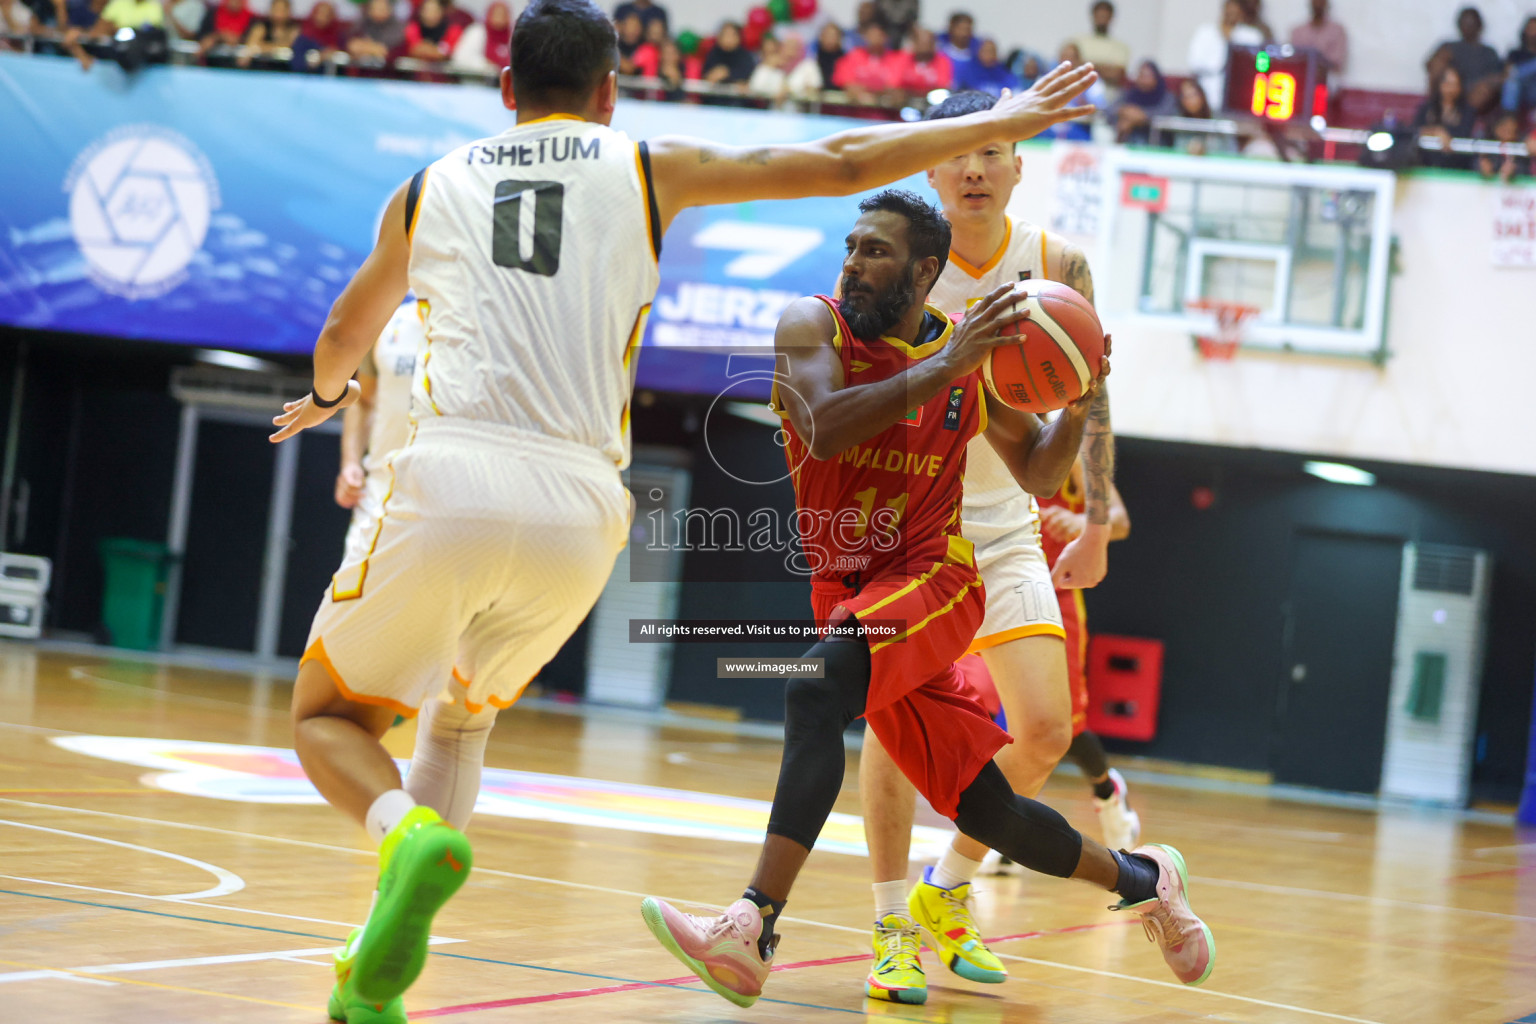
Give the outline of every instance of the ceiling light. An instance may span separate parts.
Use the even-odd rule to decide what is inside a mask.
[[[1373,486],[1377,479],[1374,474],[1346,464],[1320,461],[1306,461],[1303,465],[1304,472],[1327,481],[1344,484],[1362,486]]]

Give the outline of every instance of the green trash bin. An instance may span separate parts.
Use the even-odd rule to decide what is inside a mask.
[[[158,649],[168,567],[171,561],[169,550],[163,543],[127,538],[104,538],[99,544],[104,570],[102,620],[111,644],[117,647],[139,650]]]

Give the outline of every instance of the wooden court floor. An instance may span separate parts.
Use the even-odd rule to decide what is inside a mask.
[[[476,813],[476,873],[437,921],[438,944],[407,1004],[414,1018],[473,1023],[556,1020],[689,1022],[894,1020],[989,1024],[1084,1022],[1511,1022],[1536,1013],[1536,835],[1430,812],[1370,812],[1132,784],[1149,839],[1178,844],[1190,862],[1194,903],[1215,931],[1219,954],[1214,976],[1198,991],[1176,985],[1138,926],[1106,911],[1107,898],[1085,886],[1045,878],[987,880],[977,916],[1012,975],[1004,985],[977,986],[951,976],[929,953],[930,1002],[918,1008],[867,1002],[869,882],[863,857],[817,850],[788,909],[777,971],[758,1005],[741,1011],[694,983],[650,938],[637,913],[643,893],[722,904],[738,896],[757,851],[732,837],[761,831],[756,806],[710,796],[768,800],[776,775],[778,744],[722,732],[513,708],[496,728],[488,760],[494,775],[496,813]],[[25,644],[0,643],[0,1022],[242,1022],[324,1024],[329,952],[366,913],[376,862],[359,830],[328,808],[302,802],[304,782],[290,761],[286,681],[39,651]],[[1085,787],[1066,771],[1053,778],[1045,796],[1078,824],[1094,825]],[[838,811],[859,814],[853,760]],[[409,726],[390,741],[409,752]]]

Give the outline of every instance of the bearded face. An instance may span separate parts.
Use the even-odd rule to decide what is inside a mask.
[[[868,339],[878,338],[890,333],[908,312],[917,300],[914,277],[915,261],[909,261],[898,279],[881,289],[845,274],[841,281],[839,311],[856,337]]]

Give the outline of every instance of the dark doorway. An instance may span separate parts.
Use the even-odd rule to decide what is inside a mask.
[[[1393,658],[1402,552],[1402,541],[1327,533],[1299,532],[1295,535],[1292,580],[1286,610],[1282,668],[1271,763],[1276,782],[1374,794],[1379,787]]]
[[[199,424],[175,643],[247,651],[254,651],[276,450],[267,439],[268,428],[205,419]]]

